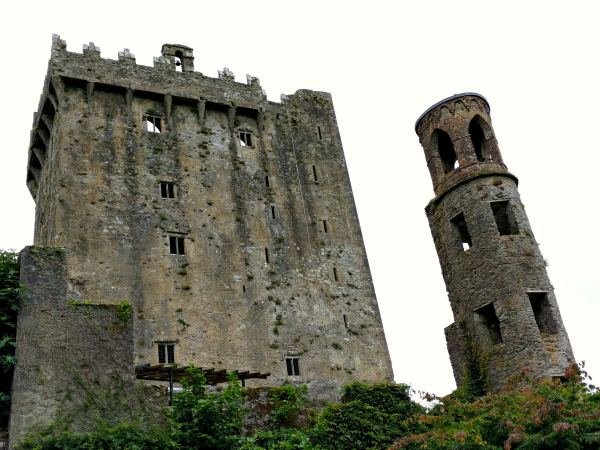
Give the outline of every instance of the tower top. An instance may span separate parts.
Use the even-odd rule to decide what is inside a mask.
[[[478,97],[484,100],[488,106],[488,110],[491,110],[489,103],[486,98],[482,95],[477,93],[471,92],[465,92],[467,93],[456,94],[452,96],[446,98],[436,103],[430,107],[424,112],[418,118],[415,124],[415,130],[416,132],[419,123],[427,114],[438,106],[446,102],[463,97],[468,96],[473,96]]]

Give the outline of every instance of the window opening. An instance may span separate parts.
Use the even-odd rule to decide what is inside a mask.
[[[174,355],[174,345],[160,344],[158,346],[158,358],[160,364],[173,364],[175,360]]]
[[[269,186],[270,188],[269,178],[268,176],[265,176],[265,181],[267,189]]]
[[[500,323],[495,311],[493,303],[491,303],[475,311],[476,314],[480,322],[485,325],[488,331],[490,339],[493,345],[499,344],[503,342],[500,330]]]
[[[266,262],[268,265],[269,261],[269,253],[268,248],[265,248],[265,252]]]
[[[299,366],[299,357],[286,357],[286,364],[287,372],[288,376],[298,376],[300,375]]]
[[[451,220],[453,224],[458,231],[460,236],[463,248],[463,251],[468,251],[472,246],[472,242],[463,213],[462,213],[457,216]]]
[[[321,130],[320,126],[316,127],[318,128],[318,133],[320,141],[322,139]]]
[[[348,328],[347,316],[345,315],[343,315],[344,324],[345,328]]]
[[[158,133],[160,134],[162,130],[161,117],[159,116],[147,116],[146,121],[146,128],[148,132],[154,133]]]
[[[333,269],[334,280],[337,282],[338,281],[338,277],[337,270],[338,269],[334,268]]]
[[[246,288],[244,284],[242,287],[243,287],[243,293],[245,293],[246,292]]]
[[[434,141],[436,138],[437,142],[438,152],[441,160],[443,169],[445,174],[448,174],[457,167],[458,167],[458,163],[455,151],[451,140],[448,134],[441,130],[434,130]]]
[[[312,167],[314,179],[315,182],[318,181],[316,169],[316,167],[314,164]]]
[[[175,255],[183,255],[185,254],[184,247],[184,237],[170,236],[169,237],[170,254]]]
[[[252,134],[250,133],[241,132],[239,133],[240,139],[240,145],[246,147],[246,146],[251,147],[252,145]]]
[[[164,198],[175,198],[174,193],[174,183],[166,182],[161,182],[161,197]]]
[[[552,314],[550,304],[548,298],[547,293],[543,292],[527,293],[529,298],[534,315],[536,323],[540,332],[546,334],[555,334],[557,330],[556,322]]]
[[[509,208],[509,201],[504,201],[500,202],[491,202],[490,205],[492,209],[493,213],[498,229],[500,235],[514,235],[519,234],[518,226],[516,222],[513,217]]]
[[[177,72],[183,72],[183,66],[182,59],[183,55],[181,51],[177,51],[175,55],[175,68]]]
[[[271,207],[271,213],[272,219],[276,219],[275,208],[275,206],[271,206],[270,209]]]
[[[485,141],[484,133],[481,127],[474,118],[469,125],[469,132],[478,162],[484,162],[483,148]]]

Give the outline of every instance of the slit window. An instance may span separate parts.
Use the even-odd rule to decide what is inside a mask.
[[[316,168],[315,164],[314,166],[313,164],[312,168],[314,180],[316,183],[318,180]]]
[[[177,72],[183,72],[184,69],[182,60],[183,56],[183,54],[181,51],[177,51],[175,55],[175,68]]]
[[[276,217],[275,206],[270,206],[271,214],[272,219],[276,219]]]
[[[323,220],[323,228],[325,233],[328,233],[328,229],[327,220]]]
[[[184,237],[173,236],[169,236],[169,240],[170,254],[173,255],[185,255],[184,242]]]
[[[457,216],[451,220],[455,228],[458,232],[462,243],[463,251],[467,251],[472,247],[472,243],[471,239],[465,219],[462,213]]]
[[[246,293],[246,289],[245,285],[242,286],[243,290],[243,293]]]
[[[469,128],[469,132],[473,146],[478,162],[484,162],[484,158],[483,151],[485,143],[485,138],[484,133],[480,125],[477,122],[475,117],[470,123]]]
[[[251,147],[252,145],[252,133],[241,132],[239,133],[240,139],[240,145],[244,147]]]
[[[482,307],[475,311],[476,316],[479,322],[485,326],[489,335],[490,340],[493,345],[499,344],[503,342],[500,329],[500,323],[495,311],[493,303],[487,305]]]
[[[333,271],[334,281],[338,282],[338,275],[337,270],[334,266]]]
[[[269,178],[268,176],[265,176],[265,183],[267,188],[269,188],[270,187]]]
[[[498,228],[499,233],[501,236],[506,235],[514,235],[519,234],[518,226],[511,211],[509,207],[509,201],[504,201],[500,202],[494,202],[490,203],[491,208]]]
[[[174,183],[166,182],[161,182],[161,197],[164,198],[175,198],[175,194]]]
[[[348,328],[348,324],[347,317],[346,315],[343,315],[344,324],[345,328]]]
[[[152,115],[146,117],[146,128],[148,132],[155,133],[161,133],[162,129],[162,121],[160,116],[156,116]]]
[[[269,261],[269,253],[268,248],[265,248],[265,254],[266,262],[268,265]]]
[[[158,359],[160,364],[172,364],[175,362],[175,358],[174,345],[166,344],[158,344]]]
[[[322,138],[321,129],[319,125],[317,128],[318,128],[318,134],[320,141]]]
[[[286,367],[288,376],[298,376],[300,375],[299,366],[299,357],[286,357]]]
[[[552,314],[550,305],[547,294],[548,293],[542,292],[533,293],[528,293],[529,298],[534,315],[536,323],[540,332],[546,334],[555,334],[557,331],[556,323]]]

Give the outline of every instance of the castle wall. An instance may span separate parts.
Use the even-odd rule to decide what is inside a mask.
[[[36,244],[65,247],[69,253],[65,275],[76,298],[100,304],[131,302],[134,319],[131,356],[135,365],[159,362],[158,345],[174,345],[177,364],[272,373],[268,380],[248,380],[248,386],[271,386],[286,383],[307,383],[312,397],[335,400],[340,386],[347,381],[381,382],[394,379],[331,99],[328,93],[301,90],[277,103],[267,101],[256,78],[248,77],[248,84],[236,83],[227,69],[216,80],[191,71],[175,72],[166,55],[157,59],[154,68],[139,66],[127,51],[116,61],[102,59],[93,44],[81,54],[67,52],[65,42],[55,37],[48,79],[39,110],[54,96],[56,104],[50,138],[52,146],[39,175],[31,164],[28,177],[36,176],[37,189],[29,188],[36,199]],[[286,357],[298,357],[300,374],[288,375]],[[183,238],[185,254],[172,254],[170,238]],[[145,121],[150,117],[160,118],[161,133],[150,132]],[[172,183],[175,198],[164,198],[160,183]],[[34,129],[31,146],[36,147],[38,131]],[[240,143],[249,134],[249,146]]]

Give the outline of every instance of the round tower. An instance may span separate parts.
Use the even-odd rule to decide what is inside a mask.
[[[509,172],[502,158],[491,122],[489,103],[483,96],[475,93],[463,93],[444,99],[426,110],[417,120],[415,128],[424,151],[436,197],[425,207],[454,316],[454,322],[444,330],[457,387],[466,382],[468,362],[478,361],[483,368],[492,391],[498,391],[505,386],[506,380],[527,367],[536,378],[561,377],[566,366],[574,362],[574,357],[546,269],[546,264],[535,239],[517,189],[518,179]]]

